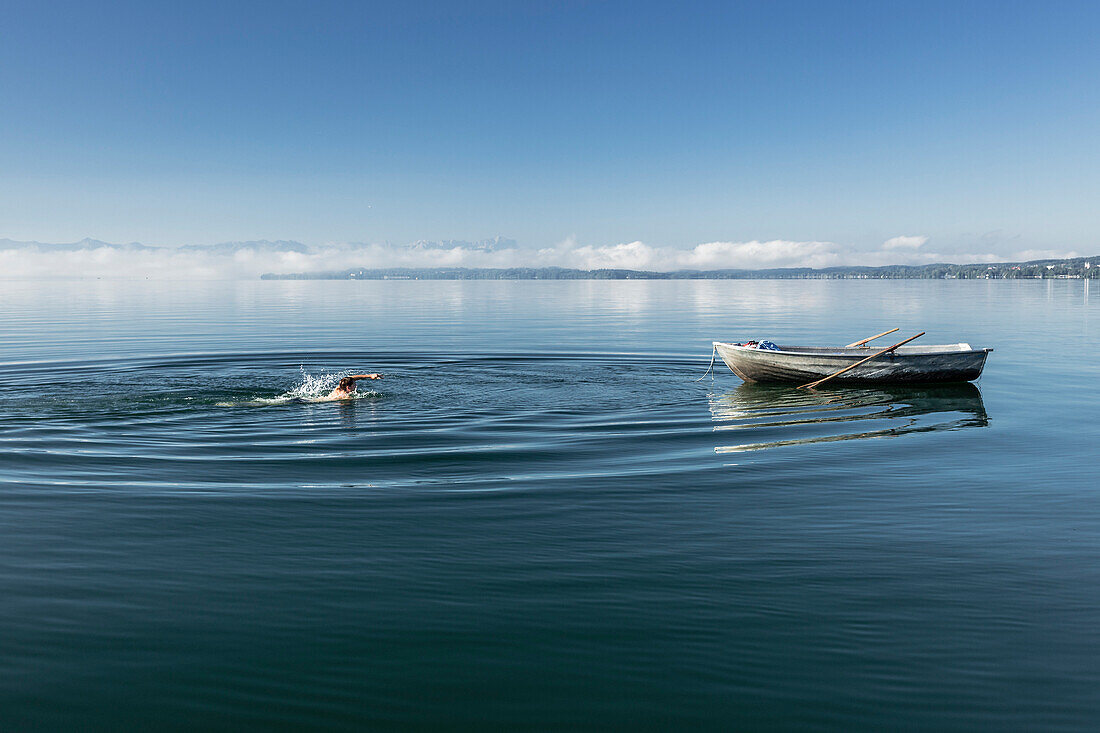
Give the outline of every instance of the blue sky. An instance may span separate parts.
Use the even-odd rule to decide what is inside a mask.
[[[508,237],[534,249],[568,241],[595,248],[639,241],[654,247],[689,248],[705,242],[823,241],[868,251],[897,236],[924,237],[937,252],[1100,251],[1096,213],[1100,206],[1100,6],[1094,3],[759,2],[755,3],[535,2],[437,3],[4,3],[0,44],[0,237],[64,242],[86,237],[169,245],[256,239],[296,239],[310,244]]]

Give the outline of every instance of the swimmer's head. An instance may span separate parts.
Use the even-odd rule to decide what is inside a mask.
[[[356,380],[350,377],[345,377],[340,380],[338,387],[339,390],[350,393],[356,390]]]

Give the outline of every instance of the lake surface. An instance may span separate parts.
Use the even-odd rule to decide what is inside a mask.
[[[0,282],[0,729],[166,729],[760,729],[1094,730],[1100,717],[1100,296],[1081,281],[79,282]],[[711,341],[762,338],[790,344],[844,344],[898,326],[885,345],[924,329],[923,342],[995,347],[978,386],[899,389],[841,388],[810,393],[743,384],[720,363],[705,379]],[[384,371],[375,393],[341,403],[310,402],[348,371]]]

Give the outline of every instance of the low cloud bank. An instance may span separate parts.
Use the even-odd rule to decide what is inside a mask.
[[[420,242],[405,245],[349,243],[309,246],[296,242],[245,242],[175,248],[112,244],[88,239],[72,244],[45,244],[0,239],[0,278],[81,277],[176,279],[248,279],[267,273],[281,274],[399,267],[421,268],[444,267],[491,268],[559,266],[580,269],[626,269],[658,271],[850,266],[915,265],[948,262],[957,264],[1076,257],[1079,253],[1048,250],[1028,250],[1011,253],[940,253],[924,249],[929,237],[908,235],[889,238],[877,250],[857,250],[831,242],[785,240],[701,243],[689,249],[651,245],[638,241],[609,245],[583,245],[570,238],[553,247],[540,249],[522,248],[511,240]]]

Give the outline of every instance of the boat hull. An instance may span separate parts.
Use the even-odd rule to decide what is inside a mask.
[[[733,373],[748,382],[805,384],[829,376],[866,358],[874,352],[865,348],[809,349],[795,347],[781,347],[780,351],[763,350],[714,341],[714,348]],[[980,376],[990,349],[953,349],[949,347],[903,348],[896,352],[879,356],[833,379],[829,383],[889,383],[893,384],[963,382],[975,380]]]

